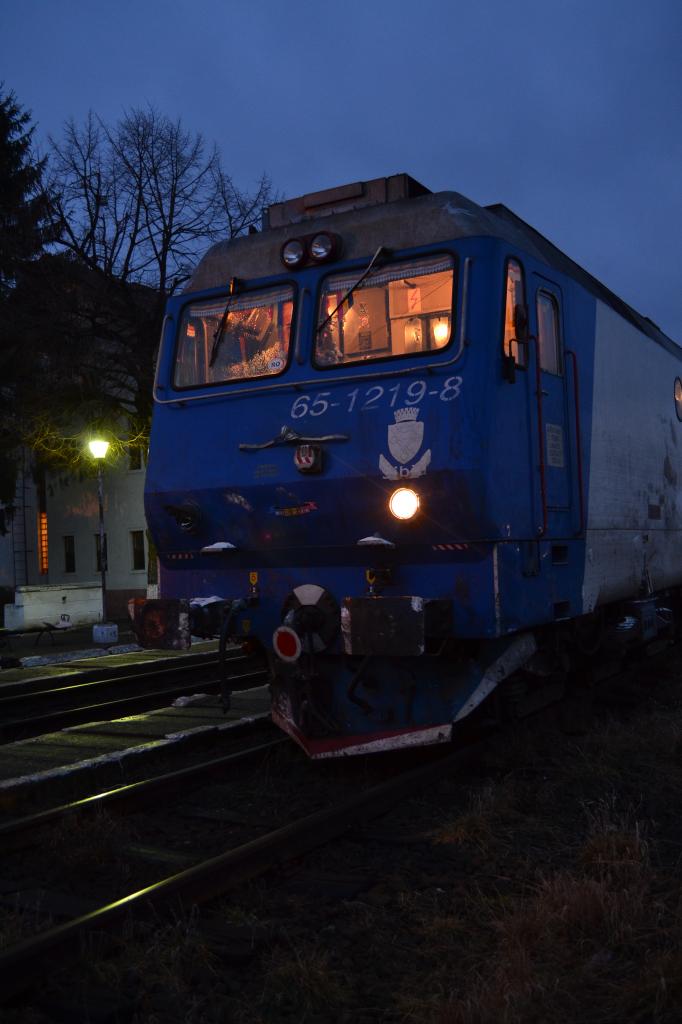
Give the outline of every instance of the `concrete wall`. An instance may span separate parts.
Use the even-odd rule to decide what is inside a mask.
[[[114,465],[104,462],[104,519],[108,553],[107,592],[107,618],[127,618],[127,600],[131,597],[146,596],[148,553],[146,537],[146,525],[143,506],[144,469],[130,470],[125,459]],[[79,583],[99,583],[100,577],[97,569],[96,540],[99,530],[97,480],[95,474],[87,479],[48,477],[47,502],[49,549],[49,584],[56,585]],[[145,569],[133,569],[132,531],[142,531],[144,535]],[[75,571],[69,573],[66,568],[64,539],[67,535],[74,538]]]
[[[79,625],[100,622],[102,617],[101,588],[97,582],[89,585],[74,584],[62,586],[27,586],[17,587],[14,604],[6,604],[4,608],[4,622],[5,628],[16,630],[39,628],[46,623],[55,623],[59,621],[62,614],[69,614],[71,625]]]

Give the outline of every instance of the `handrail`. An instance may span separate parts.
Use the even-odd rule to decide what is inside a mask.
[[[450,362],[454,362],[461,354],[467,342],[466,337],[466,332],[468,317],[468,308],[469,294],[470,274],[473,257],[467,256],[464,260],[462,296],[460,326],[459,346],[456,354]],[[447,363],[441,365],[448,365]]]
[[[574,389],[575,419],[576,447],[576,455],[580,512],[580,528],[577,535],[583,535],[585,528],[584,483],[582,459],[582,450],[579,393],[578,365],[576,353],[572,350],[566,349],[566,355],[571,357],[573,367]]]
[[[543,426],[541,371],[539,347],[537,337],[529,334],[528,341],[534,343],[536,375],[535,374],[536,387],[539,453],[539,464],[542,507],[542,526],[537,529],[538,536],[543,536],[547,531],[548,519],[546,473],[544,451],[545,440]]]

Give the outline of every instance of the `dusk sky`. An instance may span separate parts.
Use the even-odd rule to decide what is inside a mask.
[[[33,115],[42,148],[48,133],[59,140],[66,117],[82,122],[90,109],[112,123],[128,108],[150,104],[220,147],[224,165],[239,186],[248,190],[265,170],[276,188],[289,197],[343,183],[406,171],[433,190],[454,189],[483,204],[502,201],[682,344],[682,290],[680,282],[682,211],[682,2],[676,0],[484,0],[474,3],[457,0],[345,0],[341,4],[315,0],[141,0],[102,4],[87,0],[25,0],[5,5],[0,22],[0,80]]]

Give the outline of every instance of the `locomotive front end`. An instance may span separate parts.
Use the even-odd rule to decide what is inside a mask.
[[[461,197],[433,197],[404,174],[283,203],[271,208],[264,232],[214,247],[200,264],[187,293],[170,301],[159,361],[146,494],[147,516],[160,555],[161,598],[179,601],[195,631],[259,649],[270,668],[273,719],[315,758],[449,740],[454,722],[479,706],[498,681],[533,654],[532,636],[500,638],[495,603],[495,561],[489,539],[499,530],[487,513],[485,392],[471,386],[477,372],[467,345],[471,264],[486,242],[470,235],[474,206]],[[484,637],[493,640],[482,653],[477,646]]]

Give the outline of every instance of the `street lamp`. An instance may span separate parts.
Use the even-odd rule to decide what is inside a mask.
[[[97,462],[98,476],[99,529],[99,545],[102,599],[102,621],[107,622],[106,601],[106,574],[107,564],[104,528],[103,481],[103,463],[109,447],[109,441],[98,439],[89,440],[88,446],[92,455]]]

